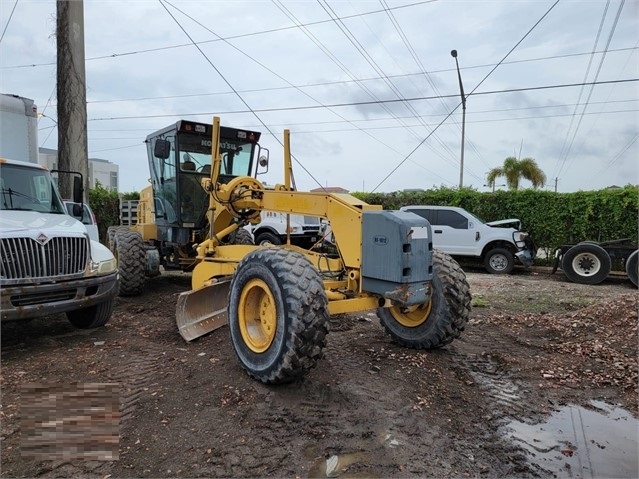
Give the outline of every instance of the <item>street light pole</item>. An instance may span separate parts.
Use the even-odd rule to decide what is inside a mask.
[[[460,173],[459,188],[461,189],[463,186],[464,153],[465,135],[465,127],[466,105],[466,98],[464,92],[460,71],[458,62],[457,57],[457,50],[452,50],[451,55],[455,60],[460,90],[460,94],[462,103],[462,129],[461,150],[460,169]]]

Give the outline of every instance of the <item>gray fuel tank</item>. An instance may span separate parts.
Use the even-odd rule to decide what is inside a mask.
[[[433,275],[432,262],[432,242],[431,227],[428,221],[411,212],[385,211],[367,211],[363,213],[362,226],[363,237],[362,244],[362,288],[366,291],[377,294],[406,306],[421,304],[429,299],[429,285]]]

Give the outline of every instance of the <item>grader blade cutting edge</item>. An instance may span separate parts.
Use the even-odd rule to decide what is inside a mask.
[[[227,304],[230,280],[224,280],[192,291],[181,293],[178,297],[176,312],[176,320],[179,332],[186,341],[191,341],[227,324],[228,323]]]

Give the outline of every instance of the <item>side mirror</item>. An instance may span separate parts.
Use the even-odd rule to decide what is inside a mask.
[[[79,219],[82,218],[83,214],[83,205],[80,203],[74,202],[72,209],[73,216]]]
[[[77,176],[74,176],[73,181],[73,201],[76,203],[80,203],[80,215],[82,214],[81,207],[82,209],[83,195],[83,180],[81,175]],[[74,208],[75,211],[75,205]]]
[[[258,158],[257,165],[255,173],[256,177],[260,174],[264,174],[268,172],[269,158],[269,150],[258,145]]]
[[[170,141],[162,139],[156,139],[154,146],[154,157],[161,159],[165,159],[169,158],[171,149],[171,145]]]

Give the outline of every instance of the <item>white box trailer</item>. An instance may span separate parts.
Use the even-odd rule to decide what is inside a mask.
[[[0,138],[0,157],[17,159],[38,164],[38,145],[37,126],[38,118],[37,107],[33,100],[16,95],[1,93],[0,98],[0,130],[2,134]]]

